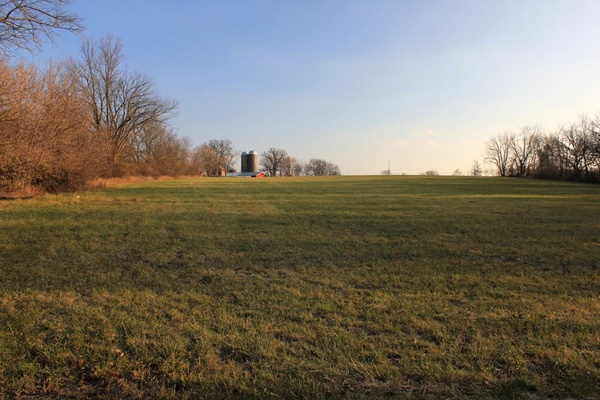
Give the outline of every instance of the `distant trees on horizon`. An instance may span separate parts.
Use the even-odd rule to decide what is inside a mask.
[[[341,171],[338,165],[332,163],[325,160],[313,158],[306,162],[299,161],[295,157],[289,156],[285,150],[272,147],[260,154],[260,163],[265,173],[272,177],[279,176],[332,176],[341,175]]]
[[[538,126],[529,126],[522,128],[517,132],[503,132],[490,139],[486,144],[486,161],[491,164],[497,176],[525,177],[566,180],[593,183],[600,183],[600,113],[593,118],[583,115],[575,122],[561,126],[556,132],[545,132]]]

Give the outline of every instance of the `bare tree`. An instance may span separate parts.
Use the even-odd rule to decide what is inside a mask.
[[[267,151],[260,153],[261,161],[260,163],[264,170],[271,176],[277,176],[278,172],[282,176],[282,170],[284,166],[284,159],[288,156],[286,151],[282,149],[270,147]]]
[[[66,8],[71,4],[71,0],[0,0],[0,52],[9,55],[20,49],[31,51],[39,49],[46,39],[53,41],[62,31],[71,32],[78,34],[83,30],[82,19],[76,15],[68,12]]]
[[[336,165],[321,159],[311,159],[305,166],[305,174],[309,176],[322,176],[341,175],[340,167]]]
[[[195,175],[218,176],[219,174],[219,163],[218,158],[214,149],[210,147],[206,142],[200,146],[196,147],[193,151],[192,158],[192,163]]]
[[[535,126],[533,127],[525,127],[521,129],[518,135],[512,135],[510,138],[510,147],[516,176],[523,177],[529,176],[532,172],[532,170],[536,164],[536,159],[538,152],[542,134],[539,126]]]
[[[483,175],[483,171],[481,167],[479,162],[477,160],[473,160],[473,162],[470,173],[471,176],[481,176]]]
[[[149,175],[158,176],[162,175],[177,176],[187,174],[190,168],[191,152],[191,140],[188,138],[180,138],[166,127],[159,124],[153,124],[144,128],[138,135],[133,138],[134,140],[124,154],[124,160],[131,163],[128,173],[129,172],[141,175]]]
[[[496,167],[498,175],[503,176],[509,175],[511,171],[513,159],[511,149],[512,149],[511,144],[514,140],[514,134],[505,132],[493,138],[488,142],[486,150],[487,154],[486,160]]]
[[[0,103],[0,150],[5,146],[9,146],[17,143],[22,135],[26,133],[27,129],[22,128],[23,117],[29,113],[31,113],[35,103],[31,97],[36,90],[37,82],[37,72],[33,66],[28,66],[21,62],[14,67],[9,64],[8,59],[0,58]]]
[[[303,174],[304,168],[304,162],[299,160],[294,157],[290,157],[289,164],[291,168],[291,172],[292,176],[300,176]]]
[[[303,163],[292,156],[287,156],[282,159],[280,173],[283,176],[298,176],[302,175],[303,169]]]
[[[220,176],[223,169],[227,169],[231,165],[236,154],[233,149],[232,141],[228,139],[213,139],[196,148],[193,153],[192,157],[195,168],[199,174],[204,174],[208,176]]]
[[[591,133],[596,161],[598,169],[600,169],[600,113],[597,113],[591,123]]]
[[[535,177],[539,178],[556,179],[563,179],[568,168],[565,162],[565,147],[561,141],[560,136],[556,134],[551,134],[543,137],[542,136],[537,157],[537,165]]]
[[[581,116],[578,123],[574,123],[566,127],[561,128],[561,139],[563,143],[565,151],[565,158],[574,179],[579,180],[584,180],[591,182],[595,180],[594,167],[596,161],[596,157],[593,128],[593,124],[587,116]]]
[[[505,133],[491,139],[487,144],[487,155],[486,160],[496,167],[498,174],[502,176],[510,175],[523,177],[530,176],[539,178],[566,179],[589,182],[600,182],[600,113],[593,118],[582,114],[575,123],[562,125],[556,133],[544,134],[538,126],[522,128],[519,134]]]
[[[223,169],[227,170],[233,162],[234,157],[238,154],[234,150],[232,141],[229,139],[213,139],[208,142],[208,146],[213,149],[217,157],[216,162],[219,164],[214,166],[219,169],[219,173]]]
[[[121,67],[123,57],[119,40],[109,36],[103,38],[98,42],[89,39],[82,44],[80,60],[72,62],[72,70],[79,78],[79,85],[85,99],[92,118],[92,127],[98,134],[105,135],[112,144],[111,162],[115,164],[128,144],[146,127],[153,124],[165,124],[174,113],[177,106],[175,101],[162,99],[155,91],[153,83],[150,79],[136,72],[131,73]]]

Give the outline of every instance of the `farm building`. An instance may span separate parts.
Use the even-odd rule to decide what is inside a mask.
[[[242,151],[241,155],[241,172],[235,176],[244,177],[264,178],[266,174],[258,171],[258,154],[256,151],[252,150],[247,153]]]
[[[241,158],[241,173],[251,173],[258,172],[258,152],[252,150],[247,153],[242,151]]]
[[[258,171],[256,172],[242,172],[237,174],[236,176],[241,177],[262,178],[266,177],[264,176],[266,175],[262,172],[258,172]]]
[[[237,171],[234,167],[227,165],[222,165],[220,168],[219,172],[219,176],[235,176],[237,172]]]

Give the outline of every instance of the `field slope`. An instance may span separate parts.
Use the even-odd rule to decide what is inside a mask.
[[[600,186],[511,179],[456,177],[338,177],[274,179],[189,179],[22,200],[0,200],[0,398],[415,398],[597,398],[600,394]]]

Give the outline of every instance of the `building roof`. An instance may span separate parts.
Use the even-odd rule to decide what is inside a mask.
[[[262,172],[259,171],[255,172],[245,172],[236,174],[236,176],[241,177],[263,177],[266,175]]]

